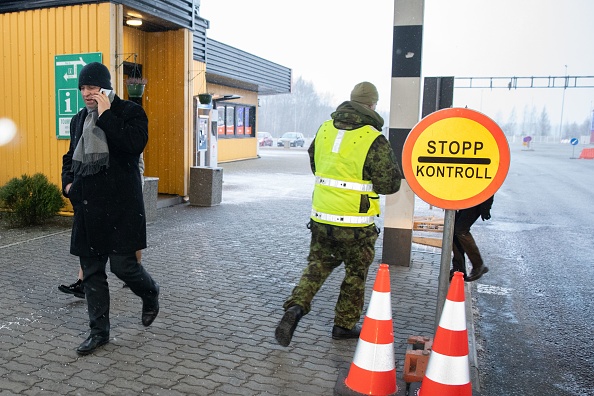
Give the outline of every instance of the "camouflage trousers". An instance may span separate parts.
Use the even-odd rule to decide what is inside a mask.
[[[293,290],[291,295],[286,301],[283,306],[285,310],[294,305],[300,305],[304,310],[304,315],[311,311],[311,303],[314,297],[333,270],[344,263],[345,269],[345,276],[342,282],[338,299],[335,308],[334,325],[350,329],[359,321],[363,309],[365,292],[365,286],[368,270],[373,261],[375,252],[375,243],[378,237],[377,229],[373,225],[373,229],[369,227],[360,239],[342,238],[334,236],[330,237],[318,227],[312,227],[312,234],[308,264],[304,270],[298,284]],[[352,234],[352,229],[346,231]]]

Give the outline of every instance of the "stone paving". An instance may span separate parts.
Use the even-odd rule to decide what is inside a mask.
[[[113,275],[109,274],[111,294],[111,342],[88,356],[78,357],[74,350],[88,335],[88,319],[85,301],[59,292],[56,286],[75,281],[79,260],[69,254],[69,222],[39,235],[25,233],[12,239],[0,239],[0,395],[288,395],[332,395],[340,370],[349,369],[358,340],[336,341],[330,337],[334,307],[343,273],[341,269],[332,274],[314,300],[311,313],[301,320],[290,347],[282,348],[274,340],[274,330],[282,315],[282,304],[299,278],[308,252],[309,232],[305,226],[308,220],[313,179],[305,150],[270,149],[262,152],[262,158],[219,165],[224,169],[223,202],[217,207],[196,207],[186,203],[158,210],[156,220],[148,225],[148,246],[143,255],[143,264],[161,286],[161,312],[151,327],[144,328],[140,321],[141,301]],[[390,267],[396,368],[401,377],[408,335],[433,335],[440,256],[438,251],[414,245],[411,267]],[[382,253],[380,234],[374,263],[368,279],[367,303]],[[402,390],[405,384],[399,378],[398,385]]]

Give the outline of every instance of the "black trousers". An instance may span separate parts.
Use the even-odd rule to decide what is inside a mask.
[[[453,246],[453,258],[452,262],[454,270],[462,272],[466,275],[466,268],[464,255],[466,254],[471,263],[473,268],[478,268],[484,264],[478,248],[470,231],[471,226],[476,222],[480,215],[480,206],[476,206],[470,208],[457,211],[455,215]]]
[[[136,260],[135,251],[128,254],[114,254],[89,257],[80,257],[80,261],[83,272],[83,285],[87,301],[91,332],[92,335],[97,334],[109,337],[110,327],[109,315],[110,299],[106,270],[106,263],[109,258],[111,272],[127,284],[133,293],[150,303],[157,294],[157,285],[148,272]]]

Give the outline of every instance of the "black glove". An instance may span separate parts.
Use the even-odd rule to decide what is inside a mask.
[[[481,212],[481,218],[483,221],[488,220],[491,218],[490,211],[489,209],[482,209]]]

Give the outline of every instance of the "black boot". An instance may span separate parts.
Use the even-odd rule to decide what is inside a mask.
[[[350,329],[334,325],[332,331],[332,338],[336,340],[348,339],[359,338],[362,329],[362,325],[357,324],[351,329]]]
[[[302,317],[304,312],[301,306],[295,305],[290,307],[286,310],[284,315],[276,329],[275,333],[275,337],[277,341],[280,345],[285,347],[289,345],[293,336],[295,330],[299,321]]]
[[[68,294],[72,294],[76,297],[81,298],[85,298],[85,295],[84,290],[82,284],[82,280],[78,278],[77,282],[74,283],[70,285],[61,285],[57,288],[62,292]]]
[[[109,341],[109,336],[107,335],[94,334],[89,336],[76,350],[79,355],[86,355],[91,353],[99,347],[108,343]]]
[[[477,280],[482,277],[482,275],[488,272],[489,268],[483,264],[482,264],[477,268],[473,268],[471,272],[467,278],[465,280],[469,282],[471,282]]]

